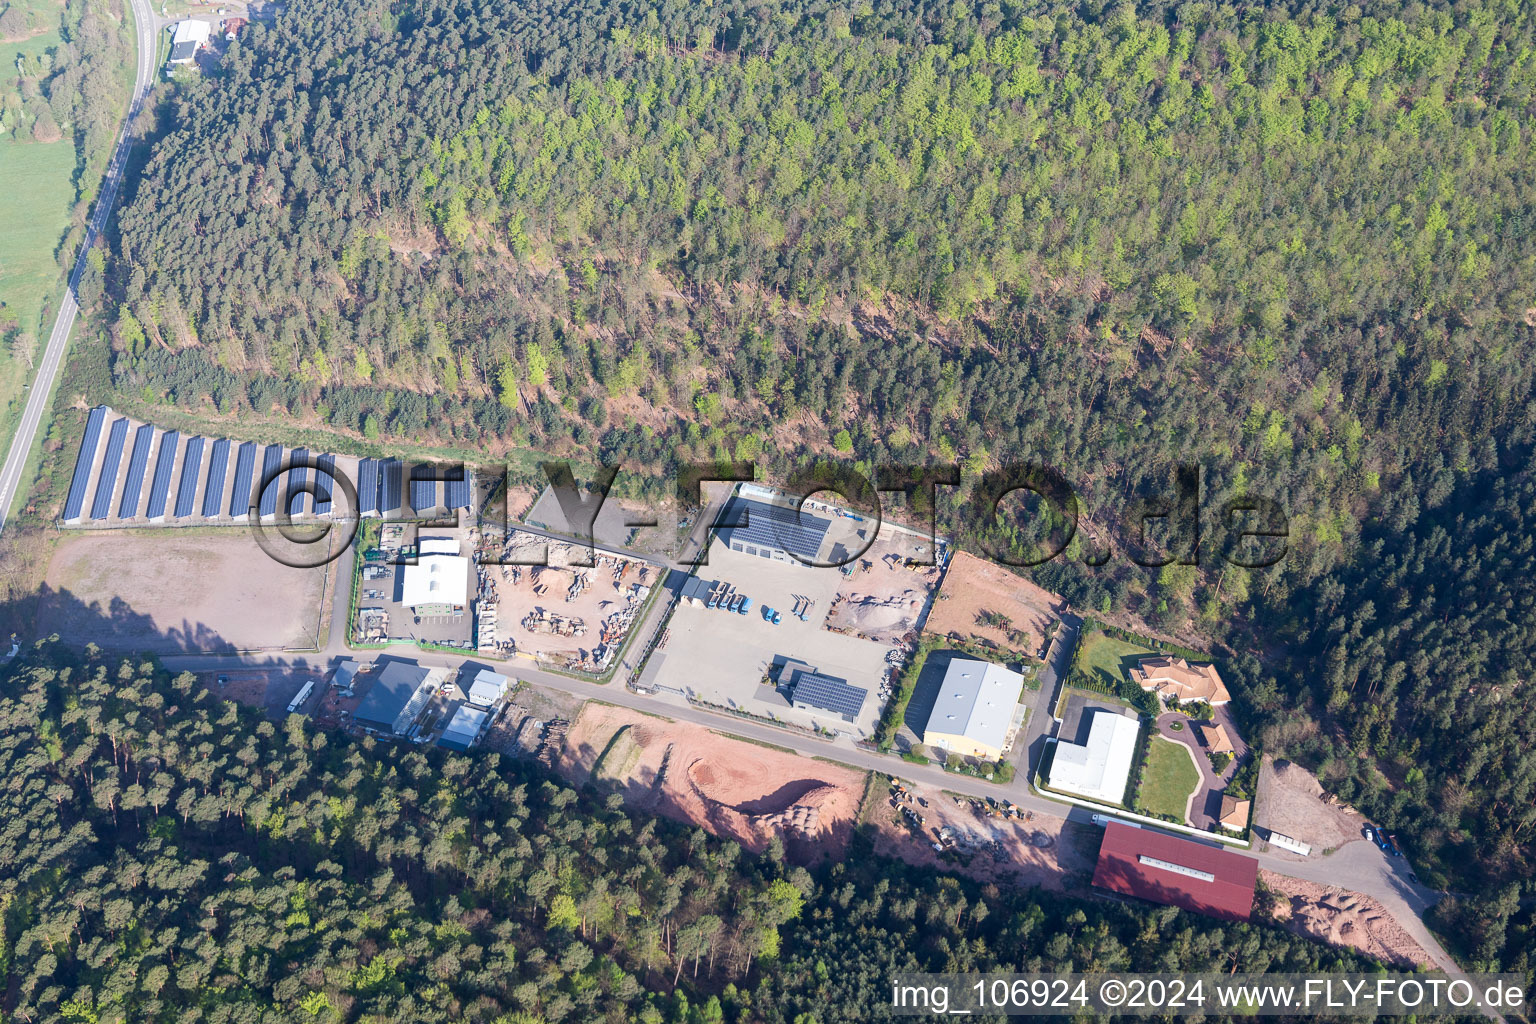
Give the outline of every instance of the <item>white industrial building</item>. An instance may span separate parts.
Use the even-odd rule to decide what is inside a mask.
[[[511,681],[505,676],[483,668],[475,676],[467,692],[468,703],[483,707],[491,707],[503,698],[509,689]]]
[[[479,708],[466,704],[458,708],[438,741],[441,746],[451,749],[462,751],[468,750],[478,739],[490,722],[493,714],[489,708]]]
[[[1005,752],[1018,710],[1024,681],[1021,675],[1000,666],[975,660],[956,658],[949,663],[937,698],[923,734],[924,743],[961,756],[997,760]]]
[[[450,537],[424,537],[419,540],[416,563],[404,566],[401,577],[401,604],[420,614],[446,614],[463,610],[469,602],[470,559],[459,555],[459,541]]]
[[[194,61],[198,50],[209,42],[212,28],[208,22],[196,20],[184,20],[175,25],[168,63],[173,65],[188,64]]]
[[[1122,804],[1140,730],[1139,719],[1103,710],[1094,710],[1088,738],[1085,744],[1057,742],[1047,784],[1054,789],[1110,804]]]

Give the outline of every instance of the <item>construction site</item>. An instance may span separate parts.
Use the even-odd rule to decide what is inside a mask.
[[[1064,599],[1041,588],[1003,566],[997,565],[965,552],[956,552],[924,625],[924,632],[953,642],[987,648],[1004,655],[1042,659],[1065,604]]]
[[[642,561],[596,552],[590,568],[578,564],[590,551],[570,544],[515,531],[504,542],[502,564],[479,565],[478,649],[501,656],[525,655],[556,667],[591,672],[603,672],[623,645],[662,571]],[[543,556],[550,564],[505,564],[532,561]]]

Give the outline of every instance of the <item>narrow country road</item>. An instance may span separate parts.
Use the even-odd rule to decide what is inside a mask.
[[[76,295],[88,252],[112,213],[133,141],[128,131],[141,109],[154,78],[157,23],[146,0],[128,0],[134,20],[138,52],[134,90],[83,241],[69,279],[66,291],[49,336],[19,423],[0,472],[0,527],[2,531],[23,485],[27,459],[43,422],[78,310]]]

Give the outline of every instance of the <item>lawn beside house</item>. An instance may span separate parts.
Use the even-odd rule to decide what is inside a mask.
[[[1191,760],[1187,747],[1154,734],[1148,743],[1141,784],[1136,797],[1137,809],[1153,815],[1171,817],[1184,823],[1188,798],[1201,783],[1201,775]]]

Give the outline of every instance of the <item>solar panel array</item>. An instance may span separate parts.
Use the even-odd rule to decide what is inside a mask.
[[[63,520],[72,521],[81,518],[87,487],[93,471],[101,433],[107,410],[107,406],[99,406],[92,409],[88,416],[85,431],[65,505]]]
[[[322,454],[317,460],[316,488],[314,510],[317,515],[330,515],[333,506],[332,496],[335,485],[335,457],[330,454]]]
[[[289,515],[299,515],[306,509],[308,494],[304,489],[307,482],[309,451],[305,448],[299,448],[292,451],[290,457],[291,467],[288,475],[287,492],[287,507]]]
[[[192,515],[195,506],[196,494],[205,442],[201,435],[188,440],[182,465],[182,471],[178,487],[174,513],[175,517],[179,519]]]
[[[116,485],[127,434],[128,422],[126,417],[117,419],[112,425],[108,440],[106,454],[99,472],[91,516],[92,520],[104,520],[110,515],[111,498]]]
[[[390,458],[381,461],[379,465],[380,480],[379,485],[379,512],[386,514],[399,511],[401,507],[403,466],[398,459]]]
[[[228,457],[230,442],[226,439],[219,439],[213,443],[202,505],[201,513],[204,518],[214,518],[218,516],[227,473]]]
[[[275,515],[278,497],[281,487],[277,473],[282,461],[282,445],[268,445],[264,452],[261,475],[256,484],[259,491],[259,515],[263,518]]]
[[[857,718],[867,697],[867,690],[853,686],[841,679],[813,672],[802,671],[797,673],[793,683],[792,700],[797,706],[802,704],[836,714],[851,722]]]
[[[371,458],[364,458],[359,461],[357,476],[358,511],[360,515],[377,515],[379,511],[380,484],[379,461]]]
[[[170,431],[162,434],[146,514],[149,519],[160,519],[164,517],[174,465],[180,438],[179,431]]]
[[[255,466],[255,460],[257,445],[253,442],[245,442],[240,447],[237,458],[235,477],[230,499],[229,516],[237,518],[247,516],[249,512]]]
[[[152,425],[142,424],[135,432],[135,439],[124,489],[119,505],[118,514],[120,518],[131,518],[137,516],[142,494],[142,486],[148,463],[148,459],[154,440],[154,429]]]
[[[412,509],[418,511],[434,509],[438,506],[437,497],[437,484],[435,467],[425,464],[418,464],[411,470],[410,503]]]
[[[449,509],[459,509],[471,507],[471,489],[469,480],[464,466],[458,465],[449,469],[445,475],[444,490],[445,488],[444,504]]]
[[[305,447],[286,452],[283,446],[193,436],[184,441],[178,431],[161,431],[121,416],[108,420],[111,410],[101,405],[89,412],[64,509],[63,522],[76,523],[88,517],[98,525],[113,520],[245,520],[254,500],[262,517],[275,517],[281,500],[291,515],[333,516],[337,487],[341,482],[335,454],[312,455]],[[358,459],[357,514],[371,515],[402,510],[404,467],[399,459]],[[423,467],[422,474],[412,474],[413,495],[430,509],[437,495],[432,467]],[[467,501],[471,483],[459,468],[445,491],[451,501]],[[271,486],[260,490],[262,479],[270,480]]]

